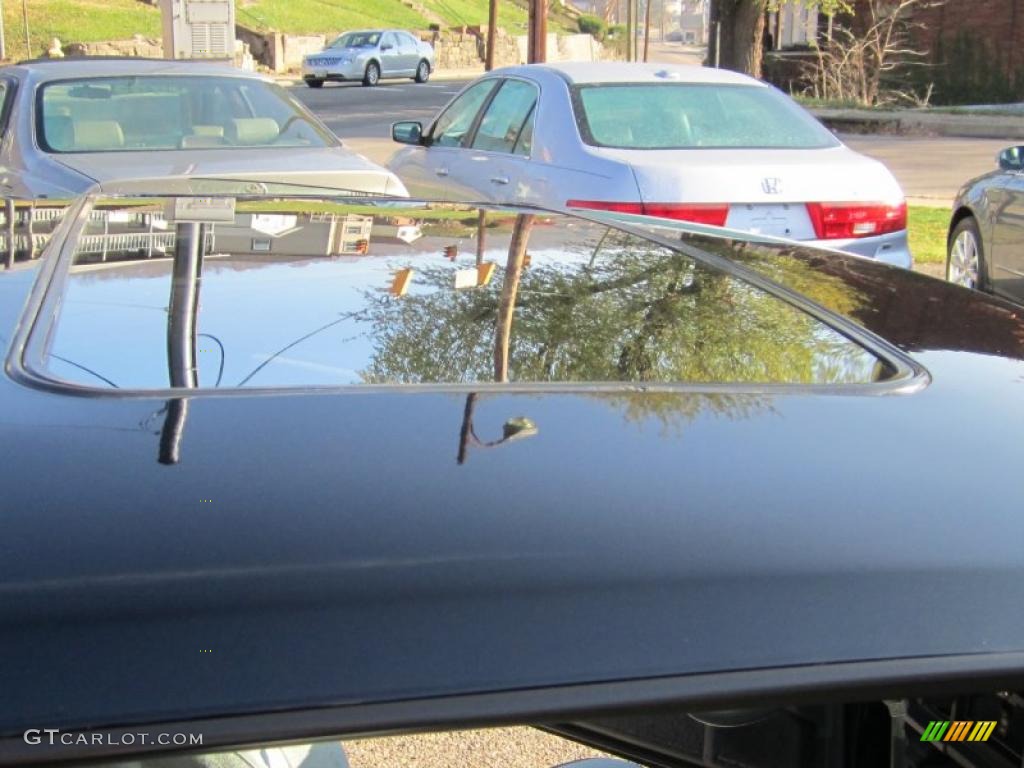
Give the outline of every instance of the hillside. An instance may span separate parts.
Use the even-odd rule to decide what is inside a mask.
[[[134,0],[26,0],[31,49],[27,49],[21,2],[9,0],[2,3],[7,59],[16,60],[42,55],[46,51],[52,38],[56,37],[64,44],[72,42],[86,42],[111,39],[126,39],[138,34],[154,37],[160,37],[160,13],[156,8]]]
[[[426,29],[432,22],[444,27],[487,23],[488,0],[236,0],[236,18],[238,23],[261,30],[273,29],[284,32],[334,34],[347,29],[374,26],[390,26],[413,29]],[[17,60],[41,55],[55,36],[64,44],[130,38],[136,33],[152,38],[160,36],[160,14],[157,8],[135,0],[26,0],[27,4],[31,49],[26,48],[21,2],[2,2],[8,60]],[[525,34],[527,14],[522,0],[499,0],[499,24],[513,34]],[[576,30],[570,19],[554,13],[549,21],[550,31]]]

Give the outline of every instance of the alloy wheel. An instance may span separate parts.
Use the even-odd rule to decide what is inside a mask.
[[[978,244],[975,234],[966,228],[957,235],[951,247],[947,267],[947,278],[950,282],[970,288],[976,288],[978,284],[979,258],[979,251]]]

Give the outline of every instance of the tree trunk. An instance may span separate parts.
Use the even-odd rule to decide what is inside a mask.
[[[720,67],[748,74],[755,77],[760,77],[763,52],[763,36],[765,25],[765,16],[766,0],[716,0],[712,6],[709,55],[711,64],[715,61],[715,46],[716,34],[714,26],[716,22],[721,23],[721,49],[719,53]]]

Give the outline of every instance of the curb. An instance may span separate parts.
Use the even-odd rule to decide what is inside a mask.
[[[909,111],[905,113],[861,110],[845,110],[821,108],[811,108],[811,113],[829,128],[837,132],[857,134],[880,134],[921,137],[954,137],[1005,140],[1009,142],[1024,140],[1024,116],[959,114]]]
[[[475,69],[436,70],[432,73],[427,84],[437,81],[468,80],[484,75],[485,69]],[[274,80],[278,85],[288,86],[303,85],[304,82],[300,74],[284,74],[282,75],[273,75]],[[413,82],[411,78],[405,78],[409,83]],[[395,83],[403,79],[396,78]],[[357,83],[354,79],[351,83]]]

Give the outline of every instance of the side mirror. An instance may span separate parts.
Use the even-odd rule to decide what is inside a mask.
[[[394,45],[387,43],[382,43],[380,47],[381,52],[382,51],[387,51],[393,49]]]
[[[998,156],[999,167],[1003,170],[1012,171],[1020,171],[1024,170],[1024,146],[1015,146],[1003,150]]]
[[[395,142],[412,145],[419,145],[423,143],[422,128],[422,124],[417,121],[403,121],[392,124],[392,138]]]

